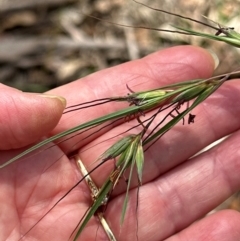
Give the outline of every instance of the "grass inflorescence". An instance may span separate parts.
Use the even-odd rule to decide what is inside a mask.
[[[122,109],[89,121],[53,136],[29,148],[0,166],[1,169],[50,143],[66,137],[77,132],[82,132],[91,128],[101,127],[112,121],[117,121],[131,118],[137,120],[137,127],[141,129],[138,133],[133,134],[129,133],[132,128],[125,133],[123,137],[118,140],[95,160],[98,164],[95,168],[91,170],[62,197],[67,195],[85,178],[103,164],[111,160],[115,161],[114,167],[94,197],[91,205],[83,217],[81,217],[78,225],[71,236],[74,241],[79,237],[91,218],[102,210],[102,207],[106,207],[111,196],[119,181],[123,177],[127,170],[129,171],[125,194],[125,198],[122,205],[122,212],[119,225],[123,224],[126,214],[129,197],[129,192],[134,170],[137,174],[138,184],[142,185],[142,175],[144,167],[144,153],[161,137],[175,126],[178,122],[183,121],[188,117],[188,124],[193,123],[195,115],[191,114],[192,110],[206,99],[234,75],[240,72],[236,71],[207,79],[198,79],[174,84],[151,90],[145,91],[135,92],[128,88],[129,94],[125,96],[119,96],[100,99],[71,106],[66,109],[65,114],[74,111],[103,105],[112,102],[125,102],[128,106]],[[191,35],[210,39],[214,41],[221,41],[236,47],[240,47],[240,34],[235,31],[233,27],[225,27],[210,21],[206,23],[187,17],[147,6],[142,3],[138,3],[147,7],[165,14],[170,14],[188,21],[193,21],[210,29],[214,33],[206,33],[184,28],[180,26],[175,26],[176,30],[158,29],[154,29],[143,26],[133,26],[136,28],[143,28],[152,30],[172,32],[180,34]],[[167,113],[161,120],[158,120],[158,125],[154,124],[157,116],[164,111]],[[145,114],[154,110],[154,114],[148,119],[144,118]],[[62,198],[50,209],[52,210],[63,198]],[[128,25],[116,24],[125,27],[133,27]],[[186,106],[184,110],[180,109],[182,105]]]

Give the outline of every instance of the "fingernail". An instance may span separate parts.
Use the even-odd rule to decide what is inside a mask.
[[[65,98],[60,96],[51,95],[47,94],[40,94],[42,95],[38,95],[45,98],[48,98],[57,99],[61,101],[65,109],[67,103]]]
[[[219,63],[219,59],[216,53],[210,49],[206,49],[212,57],[214,61],[215,67],[214,65],[214,70],[218,67]]]

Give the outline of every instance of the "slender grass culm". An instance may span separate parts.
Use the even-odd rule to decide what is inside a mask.
[[[85,168],[78,154],[70,151],[69,156],[73,156],[77,161],[82,174],[81,178],[57,200],[53,200],[47,212],[43,213],[37,222],[31,224],[18,240],[31,240],[31,232],[49,215],[54,211],[56,206],[61,204],[69,194],[74,195],[79,184],[84,183],[91,191],[90,198],[86,197],[89,204],[83,216],[79,217],[72,232],[68,234],[70,240],[87,240],[82,237],[83,233],[92,232],[91,225],[93,220],[98,218],[100,224],[107,233],[109,240],[115,240],[122,235],[121,229],[129,217],[128,212],[134,213],[137,225],[131,240],[143,240],[140,236],[138,216],[142,208],[139,197],[143,183],[149,181],[144,181],[144,170],[147,164],[148,151],[155,147],[157,142],[172,129],[176,130],[181,124],[187,130],[187,125],[194,126],[199,124],[195,120],[201,117],[201,112],[194,113],[195,108],[203,102],[224,84],[240,74],[240,70],[233,70],[228,73],[208,78],[199,78],[171,84],[148,90],[135,91],[131,86],[126,86],[126,94],[121,96],[114,95],[107,97],[69,106],[64,113],[65,117],[77,111],[86,110],[90,111],[95,108],[105,107],[107,105],[121,106],[109,113],[82,123],[70,129],[65,130],[36,144],[1,164],[0,168],[4,169],[18,161],[23,162],[27,159],[47,151],[51,152],[57,145],[61,146],[66,141],[81,137],[79,141],[96,140],[94,144],[85,148],[83,152],[111,140],[111,145],[106,147],[104,151]],[[227,27],[208,19],[204,22],[178,14],[154,8],[133,0],[136,4],[140,4],[155,11],[198,24],[207,28],[205,33],[179,26],[174,26],[177,30],[160,29],[143,26],[130,26],[99,19],[99,20],[125,27],[142,28],[157,31],[196,36],[226,43],[234,47],[240,47],[240,34],[234,30],[234,26]],[[116,223],[108,223],[108,214],[112,209],[111,202],[120,192],[122,196],[116,204],[120,210],[120,216],[117,218],[120,232],[115,234],[112,228]],[[120,123],[126,123],[125,128],[111,136],[107,136],[104,140],[98,141],[98,137],[104,131],[115,127]],[[97,169],[101,171],[103,167],[109,170],[107,176],[103,176],[101,184],[95,184],[92,177]],[[136,187],[135,200],[135,207],[131,211],[133,201],[130,195],[132,187]],[[50,167],[46,167],[45,171],[49,171],[59,160],[54,160]],[[101,230],[95,230],[95,240],[98,240],[98,231],[101,236]],[[75,142],[72,147],[73,152],[79,143]],[[171,142],[165,147],[171,151]],[[84,188],[83,195],[89,194]],[[191,183],[191,174],[187,177]],[[176,232],[182,229],[176,227]],[[147,223],[148,219],[143,221]]]

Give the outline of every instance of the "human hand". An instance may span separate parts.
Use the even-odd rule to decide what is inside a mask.
[[[127,213],[122,227],[120,227],[120,218],[126,185],[119,183],[105,213],[106,219],[118,240],[142,240],[155,241],[166,240],[170,241],[189,240],[240,240],[239,226],[240,214],[231,210],[219,212],[195,222],[239,189],[240,177],[238,172],[240,164],[239,151],[239,119],[240,111],[239,100],[240,86],[237,81],[231,81],[226,83],[206,101],[193,111],[197,115],[195,124],[187,126],[179,125],[171,130],[146,152],[143,177],[143,184],[140,188],[138,209],[136,213],[137,183],[132,183]],[[91,140],[83,140],[90,132],[85,133],[59,145],[12,164],[0,170],[1,193],[0,198],[1,208],[0,221],[1,225],[0,240],[19,240],[81,177],[74,162],[69,161],[67,154],[76,150],[86,166],[90,166],[110,143],[105,142],[102,147],[94,145],[120,132],[129,122],[116,126],[112,126],[107,130],[98,134]],[[63,96],[67,99],[69,105],[110,96],[126,95],[126,83],[135,91],[154,88],[175,82],[198,78],[206,78],[212,75],[214,64],[210,55],[200,48],[188,46],[180,46],[157,52],[142,59],[101,71],[69,84],[50,91],[49,94]],[[39,103],[35,100],[21,101],[23,93],[3,87],[9,95],[5,99],[11,98],[16,108],[10,109],[8,104],[0,113],[1,150],[1,164],[22,150],[14,149],[31,143],[49,132],[59,119],[64,105],[56,98],[39,98]],[[71,233],[91,203],[88,187],[82,182],[23,238],[26,240],[68,240]],[[81,123],[116,110],[121,105],[111,103],[108,107],[99,107],[66,114],[50,135],[55,134]],[[78,240],[106,240],[106,235],[96,219],[92,219]],[[112,162],[106,164],[91,175],[99,187],[113,166]],[[216,140],[234,132],[231,137],[211,150],[190,160],[188,159],[206,146]],[[93,147],[85,151],[81,150]]]

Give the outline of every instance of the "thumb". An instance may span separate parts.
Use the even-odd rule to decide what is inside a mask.
[[[13,88],[0,84],[0,91],[1,95],[0,100],[0,150],[5,150],[19,148],[25,146],[34,142],[50,132],[57,124],[61,117],[63,111],[66,105],[65,99],[61,97],[48,95],[29,93],[25,93]]]

